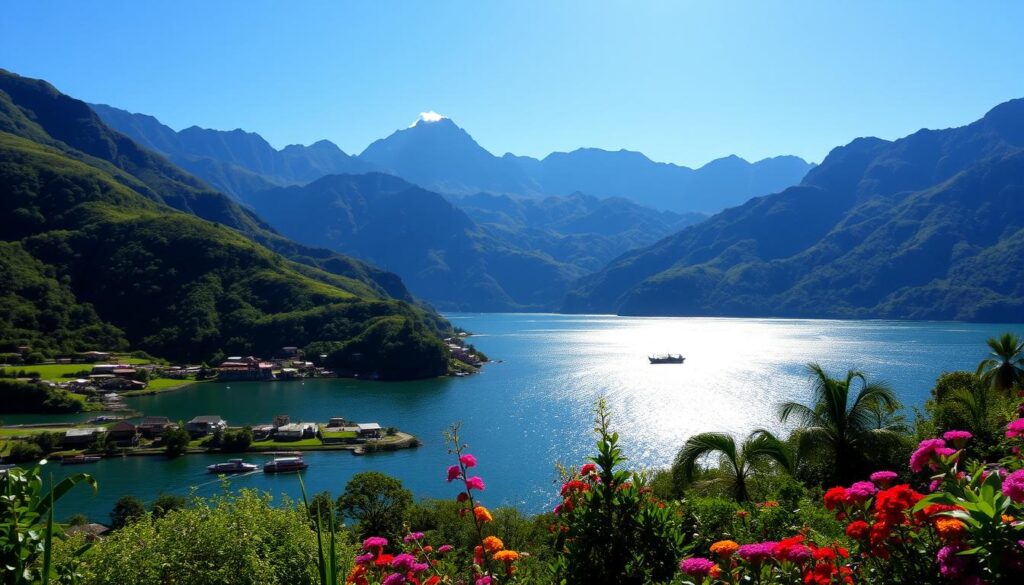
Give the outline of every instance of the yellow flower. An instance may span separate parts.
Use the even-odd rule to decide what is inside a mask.
[[[489,522],[493,520],[491,513],[483,506],[476,506],[473,511],[475,519],[479,522]]]
[[[711,545],[710,550],[713,554],[718,554],[724,558],[728,558],[738,550],[739,546],[735,541],[729,540],[716,541]]]
[[[485,549],[489,552],[501,551],[504,547],[503,543],[498,537],[494,536],[489,536],[484,538],[483,542]]]

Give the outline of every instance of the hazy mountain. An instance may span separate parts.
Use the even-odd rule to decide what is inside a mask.
[[[435,334],[448,329],[442,318],[407,303],[389,298],[384,285],[366,275],[341,276],[288,259],[256,242],[262,239],[318,262],[360,270],[366,266],[333,253],[299,246],[280,237],[231,200],[104,125],[86,104],[64,95],[45,82],[25,78],[0,70],[0,217],[4,217],[0,238],[0,340],[4,352],[24,343],[47,356],[86,349],[142,349],[170,359],[197,361],[214,360],[226,352],[270,354],[286,343],[329,354],[328,365],[364,371],[367,361],[355,362],[354,354],[381,357],[367,370],[398,378],[439,375],[447,371],[446,349]]]
[[[553,259],[543,252],[514,246],[479,226],[463,212],[440,195],[390,175],[373,173],[360,175],[331,175],[307,185],[273,189],[247,195],[246,201],[284,235],[309,245],[326,247],[363,258],[399,274],[415,294],[442,309],[483,311],[549,309],[558,304],[572,282],[584,273],[580,268]]]
[[[824,316],[1017,321],[1024,317],[1024,100],[1015,100],[993,108],[983,119],[962,128],[921,131],[893,142],[865,137],[835,150],[797,186],[727,210],[648,247],[622,255],[597,274],[584,278],[579,289],[568,296],[564,309],[574,312],[618,312],[623,314]]]
[[[463,197],[450,197],[451,201],[491,234],[517,247],[544,252],[556,260],[574,265],[588,272],[596,271],[624,252],[650,244],[706,217],[699,214],[680,214],[644,207],[622,198],[599,198],[578,193],[567,196],[536,198],[481,193]]]
[[[198,175],[220,190],[237,196],[243,193],[279,185],[308,183],[327,174],[367,172],[375,168],[345,153],[330,141],[322,140],[308,146],[291,145],[277,151],[258,134],[237,129],[230,131],[211,130],[193,126],[178,132],[164,125],[154,117],[142,114],[135,114],[106,105],[92,104],[93,108],[105,122],[144,146],[165,155],[178,165]]]

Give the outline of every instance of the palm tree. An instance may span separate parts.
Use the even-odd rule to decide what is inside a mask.
[[[808,364],[813,386],[813,399],[810,406],[796,402],[785,402],[780,407],[780,417],[783,424],[794,418],[799,427],[795,432],[799,454],[803,456],[815,452],[826,452],[835,465],[837,480],[845,482],[855,478],[864,471],[867,453],[875,451],[878,446],[899,444],[905,426],[893,416],[901,406],[891,389],[883,383],[869,383],[862,372],[851,370],[847,372],[845,379],[832,378],[817,364]],[[860,386],[851,399],[851,393],[855,386]]]
[[[992,387],[1007,391],[1021,384],[1024,379],[1024,340],[1012,333],[1008,332],[1003,334],[998,338],[991,338],[986,341],[991,350],[990,357],[981,361],[977,369],[977,374],[983,382]]]
[[[698,462],[706,456],[715,453],[719,454],[719,468],[713,472],[714,477],[705,483],[723,485],[731,492],[737,501],[745,501],[750,497],[746,482],[757,470],[763,468],[764,464],[774,461],[785,471],[791,472],[794,466],[792,455],[787,446],[768,431],[758,430],[751,433],[743,442],[738,449],[734,438],[729,434],[712,432],[698,434],[690,438],[679,452],[673,465],[673,475],[679,480],[687,482],[692,481],[697,470]]]

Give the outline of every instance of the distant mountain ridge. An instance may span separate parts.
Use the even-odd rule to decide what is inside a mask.
[[[912,319],[946,319],[1013,322],[1024,319],[1024,100],[1014,100],[995,107],[980,120],[960,128],[920,131],[894,142],[865,137],[833,150],[798,186],[733,207],[644,249],[628,252],[597,273],[584,278],[562,307],[569,312],[608,312],[643,315],[709,315],[819,317],[874,317]]]
[[[357,156],[347,154],[327,140],[309,146],[293,145],[277,151],[257,134],[240,130],[222,131],[192,127],[176,132],[151,116],[134,114],[105,105],[92,105],[104,121],[145,146],[163,154],[216,187],[239,198],[267,187],[308,183],[328,174],[392,173],[427,189],[447,194],[470,195],[481,192],[536,197],[582,192],[599,197],[621,197],[662,211],[712,213],[741,203],[754,196],[774,192],[798,183],[814,165],[790,155],[750,162],[735,156],[716,159],[697,169],[652,161],[641,153],[584,148],[569,152],[555,152],[542,159],[506,154],[498,158],[478,144],[471,135],[445,116],[430,116],[373,143]]]

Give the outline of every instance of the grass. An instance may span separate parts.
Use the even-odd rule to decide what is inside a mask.
[[[311,438],[295,441],[261,441],[252,443],[249,450],[267,450],[276,449],[287,450],[300,448],[321,446],[322,442],[317,438]]]
[[[149,379],[147,388],[139,390],[133,390],[122,393],[123,396],[133,396],[155,394],[179,389],[199,382],[192,378],[180,379],[162,378]]]
[[[29,374],[34,372],[39,374],[40,378],[51,381],[66,381],[65,374],[75,374],[79,372],[85,371],[87,376],[93,365],[89,364],[43,364],[39,365],[11,366],[3,368],[4,374],[18,373],[23,371]]]
[[[357,433],[353,431],[325,431],[321,427],[321,431],[323,438],[328,439],[349,439],[357,437]]]

